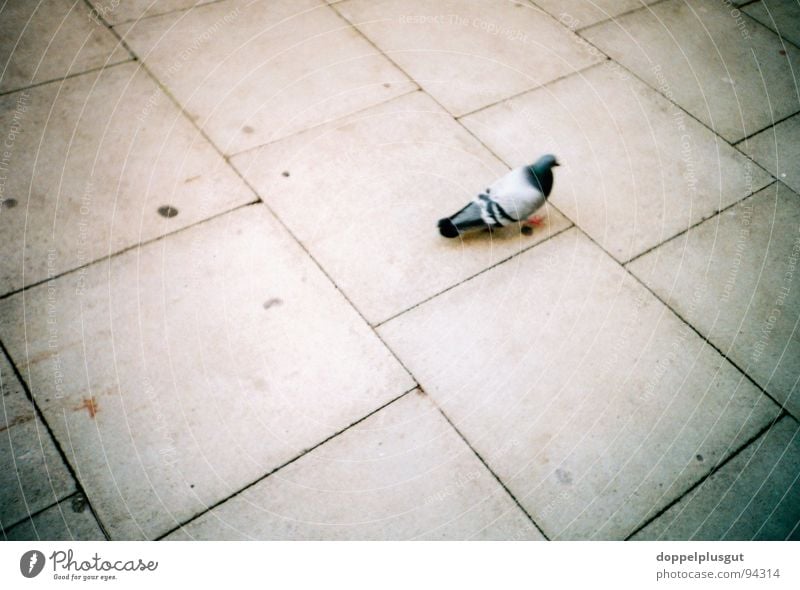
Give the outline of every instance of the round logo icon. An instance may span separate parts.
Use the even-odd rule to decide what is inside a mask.
[[[20,560],[20,570],[23,576],[27,578],[32,578],[41,573],[45,565],[45,557],[43,553],[36,550],[30,550],[23,554]]]

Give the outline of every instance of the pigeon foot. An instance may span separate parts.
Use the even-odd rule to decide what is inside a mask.
[[[524,223],[529,224],[538,227],[540,227],[544,222],[544,218],[540,216],[534,216],[530,218]]]

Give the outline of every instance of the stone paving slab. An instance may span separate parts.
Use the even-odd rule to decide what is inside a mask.
[[[627,261],[768,184],[771,177],[663,97],[610,62],[566,78],[462,119],[463,124],[482,140],[510,166],[518,166],[535,154],[555,152],[562,166],[557,169],[552,203],[619,261]]]
[[[733,8],[714,0],[667,0],[580,32],[583,37],[667,96],[732,143],[762,130],[771,124],[800,110],[800,99],[790,71],[800,71],[800,49],[784,45],[775,33]]]
[[[780,421],[700,485],[636,535],[633,540],[800,540],[800,426],[788,415]]]
[[[777,406],[577,229],[571,229],[379,327],[379,333],[423,387],[551,539],[624,539],[681,494],[778,415]]]
[[[35,515],[5,532],[5,540],[14,541],[31,541],[35,540],[58,541],[100,541],[106,539],[97,522],[82,496],[77,494]]]
[[[790,187],[796,192],[800,192],[800,144],[797,139],[800,135],[800,115],[795,115],[760,133],[738,144],[739,149],[750,155],[755,161],[769,171],[777,178]]]
[[[531,88],[539,86],[604,59],[598,52],[592,52],[580,43],[578,38],[537,7],[526,2],[486,2],[482,0],[349,0],[335,4],[337,9],[453,115],[460,116]]]
[[[800,255],[800,197],[781,183],[777,183],[631,263],[628,267],[663,300],[792,413],[800,417],[800,396],[798,385],[800,366],[800,335],[797,330],[800,317],[800,272],[796,269]]]
[[[408,79],[332,9],[318,0],[233,0],[198,7],[189,12],[173,13],[117,27],[131,48],[227,155],[264,144],[376,104],[416,88]]]
[[[771,0],[755,2],[744,7],[742,11],[777,33],[780,37],[791,42],[796,46],[800,45],[800,6],[795,2],[787,2],[783,0]]]
[[[43,0],[37,2],[17,1],[5,2],[0,10],[0,93],[56,79],[130,59],[130,55],[107,28],[90,17],[90,10],[84,3],[67,0]]]
[[[618,16],[624,13],[655,3],[660,0],[535,0],[534,3],[549,13],[572,30],[578,30]]]
[[[435,221],[460,209],[488,184],[507,172],[507,168],[427,96],[419,91],[330,124],[235,157],[232,162],[321,265],[370,323],[376,324],[538,242],[570,225],[552,206],[539,212],[547,219],[531,236],[521,235],[519,227],[509,227],[493,234],[479,233],[455,241],[440,237]],[[528,164],[541,154],[531,153]]]
[[[46,507],[73,492],[75,485],[44,425],[37,419],[33,405],[26,397],[22,385],[16,377],[7,358],[0,352],[0,391],[2,395],[2,409],[0,413],[0,530],[11,527],[29,515]]]
[[[260,204],[235,211],[63,277],[0,302],[0,335],[19,365],[57,438],[61,441],[103,525],[113,539],[154,539],[415,386],[411,378],[300,248]]]
[[[115,25],[130,21],[134,21],[175,11],[188,10],[215,0],[107,0],[91,0],[94,10],[94,14],[106,20],[110,25]]]
[[[3,186],[4,204],[0,214],[0,294],[27,286],[254,200],[255,196],[212,147],[137,65],[132,62],[63,81],[0,97],[0,131],[14,134]]]
[[[518,506],[424,395],[415,390],[352,428],[194,521],[167,538],[173,540],[203,539],[226,540],[404,540],[411,539],[434,540],[496,539],[539,540],[543,538]]]

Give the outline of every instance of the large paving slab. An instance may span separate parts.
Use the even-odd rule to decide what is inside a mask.
[[[492,234],[475,234],[456,241],[440,237],[435,221],[460,209],[488,184],[509,170],[425,94],[419,91],[330,124],[235,157],[233,163],[323,267],[370,323],[376,324],[522,250],[569,226],[568,221],[551,207],[541,211],[547,221],[530,236],[521,235],[519,227],[509,227]]]
[[[75,484],[46,429],[37,417],[33,406],[28,399],[7,358],[0,351],[0,389],[2,404],[0,411],[0,529],[9,528],[30,515],[56,502],[74,491]]]
[[[104,535],[85,500],[80,494],[76,494],[20,523],[3,533],[5,540],[14,541],[30,541],[34,540],[49,541],[93,541],[106,540]]]
[[[774,176],[797,192],[800,192],[800,113],[783,121],[738,144],[740,149],[751,156],[756,162],[771,172]]]
[[[800,294],[797,264],[800,257],[800,197],[781,183],[775,184],[631,263],[628,267],[663,300],[716,346],[796,417],[800,416],[800,388],[797,383],[800,372]]]
[[[0,301],[0,335],[17,361],[57,438],[61,441],[103,525],[114,539],[153,539],[339,431],[413,387],[414,381],[261,203],[235,211]]]
[[[334,4],[337,9],[451,113],[460,116],[531,88],[542,85],[604,59],[602,55],[583,44],[576,36],[540,9],[529,3],[503,0],[348,0]]]
[[[768,184],[770,176],[668,101],[612,63],[606,63],[461,119],[464,124],[508,164],[516,167],[536,154],[555,152],[561,165],[556,171],[555,189],[551,201],[619,261],[626,261]]]
[[[684,492],[779,414],[775,404],[575,227],[381,326],[378,332],[550,539],[623,539]]]
[[[136,64],[131,63],[68,79],[62,84],[49,84],[26,91],[0,97],[0,130],[14,135],[6,163],[0,226],[4,238],[0,246],[0,294],[37,282],[255,200],[255,196],[213,148]]]
[[[168,539],[247,540],[467,540],[539,540],[544,539],[523,512],[426,397],[418,390],[410,393],[359,424],[172,534]]]
[[[0,93],[40,83],[126,60],[132,58],[109,30],[89,17],[90,9],[83,3],[70,0],[44,0],[36,2],[13,0],[5,3],[0,8]]]
[[[174,11],[187,10],[215,0],[96,0],[91,0],[94,9],[92,15],[103,19],[113,26],[124,22],[146,18]]]
[[[583,37],[667,96],[729,141],[734,142],[762,130],[774,122],[800,110],[800,98],[791,72],[800,70],[800,50],[792,46],[785,46],[775,33],[725,3],[711,0],[668,0],[581,31]]]
[[[578,30],[615,17],[627,12],[652,4],[660,0],[534,0],[536,4],[559,20],[563,24],[573,30]]]
[[[634,540],[800,540],[800,428],[795,420],[786,416],[690,493],[634,536]]]
[[[774,31],[783,38],[796,45],[800,45],[800,7],[797,2],[781,0],[764,0],[747,5],[742,11]]]
[[[414,84],[328,6],[319,0],[234,0],[200,6],[188,12],[173,13],[116,27],[130,47],[169,89],[188,112],[227,155],[263,144],[378,103],[416,88]]]

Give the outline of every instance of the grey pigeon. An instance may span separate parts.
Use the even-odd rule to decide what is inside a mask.
[[[552,167],[559,165],[554,155],[548,154],[538,159],[533,165],[515,168],[496,181],[466,206],[452,216],[439,220],[438,225],[441,235],[448,238],[454,238],[465,232],[482,229],[492,230],[512,224],[523,222],[545,203],[551,191],[553,183]]]

